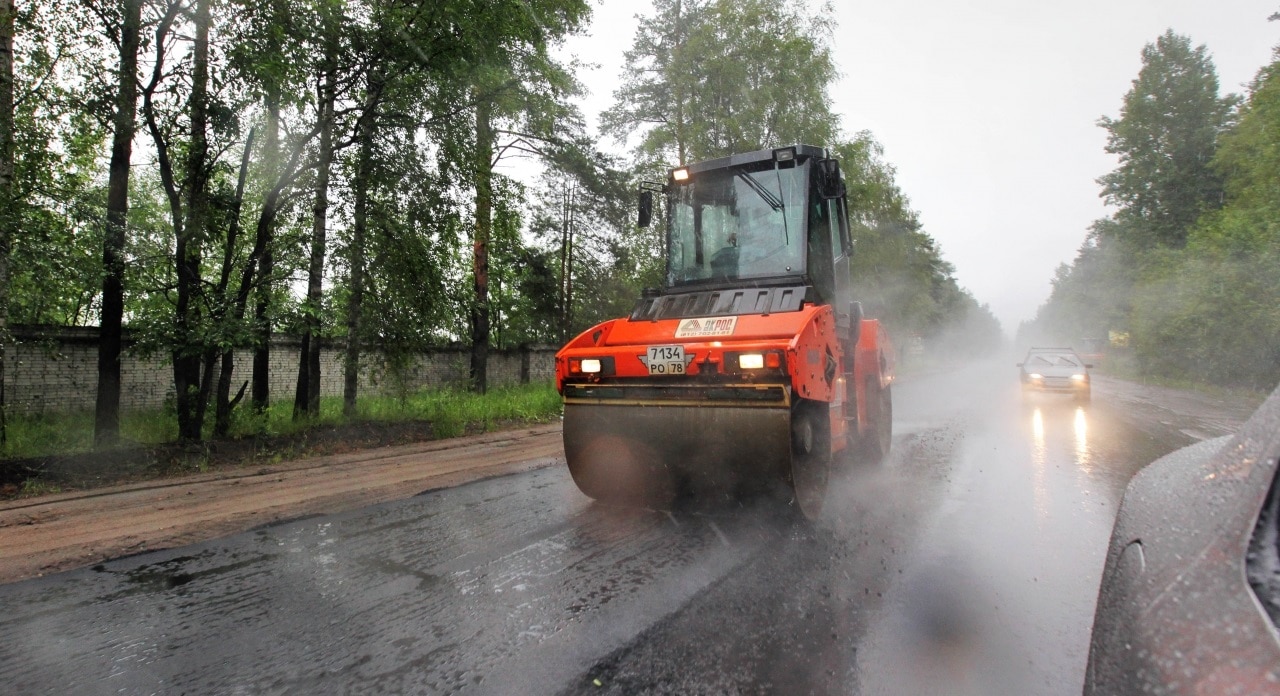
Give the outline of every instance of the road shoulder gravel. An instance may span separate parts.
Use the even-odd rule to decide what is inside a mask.
[[[189,544],[306,516],[335,513],[484,479],[564,463],[559,423],[454,439],[378,448],[228,471],[148,481],[92,490],[0,502],[0,584],[77,568],[128,555]]]

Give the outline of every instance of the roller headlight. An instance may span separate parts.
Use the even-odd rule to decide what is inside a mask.
[[[782,353],[776,350],[764,350],[739,353],[725,352],[725,368],[729,370],[736,370],[742,372],[751,372],[764,370],[775,371],[782,369],[783,358]]]
[[[568,366],[570,374],[581,375],[591,375],[610,376],[614,374],[614,363],[612,357],[602,357],[600,358],[570,358],[568,362]]]

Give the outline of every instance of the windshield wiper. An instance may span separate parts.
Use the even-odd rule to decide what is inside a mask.
[[[782,199],[765,188],[747,173],[741,169],[737,169],[733,172],[746,183],[754,191],[775,211],[779,211],[784,209],[784,205]]]

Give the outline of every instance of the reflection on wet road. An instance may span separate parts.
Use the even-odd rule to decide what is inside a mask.
[[[1010,394],[991,393],[990,407],[965,428],[965,443],[954,458],[952,483],[941,497],[939,510],[919,535],[902,582],[865,641],[863,693],[1038,694],[1080,693],[1096,592],[1113,517],[1125,482],[1134,470],[1162,453],[1156,442],[1114,417],[1100,394],[1092,406],[1061,397],[1020,396],[1015,385]]]
[[[1096,386],[1092,405],[1062,398],[1021,398],[1013,371],[1002,365],[904,380],[895,387],[896,434],[892,459],[878,467],[853,467],[834,483],[821,524],[800,525],[768,504],[720,504],[676,511],[624,510],[594,504],[579,494],[561,467],[490,480],[341,515],[301,520],[191,547],[121,559],[79,571],[0,587],[0,681],[13,693],[622,693],[1079,694],[1097,588],[1111,524],[1124,484],[1136,469],[1190,439],[1203,425],[1139,418],[1143,405],[1111,398],[1105,384]]]

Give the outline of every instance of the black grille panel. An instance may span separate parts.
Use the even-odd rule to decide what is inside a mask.
[[[804,285],[790,287],[744,288],[724,290],[711,290],[640,298],[629,319],[635,321],[723,316],[749,314],[767,314],[800,311],[808,289]]]

